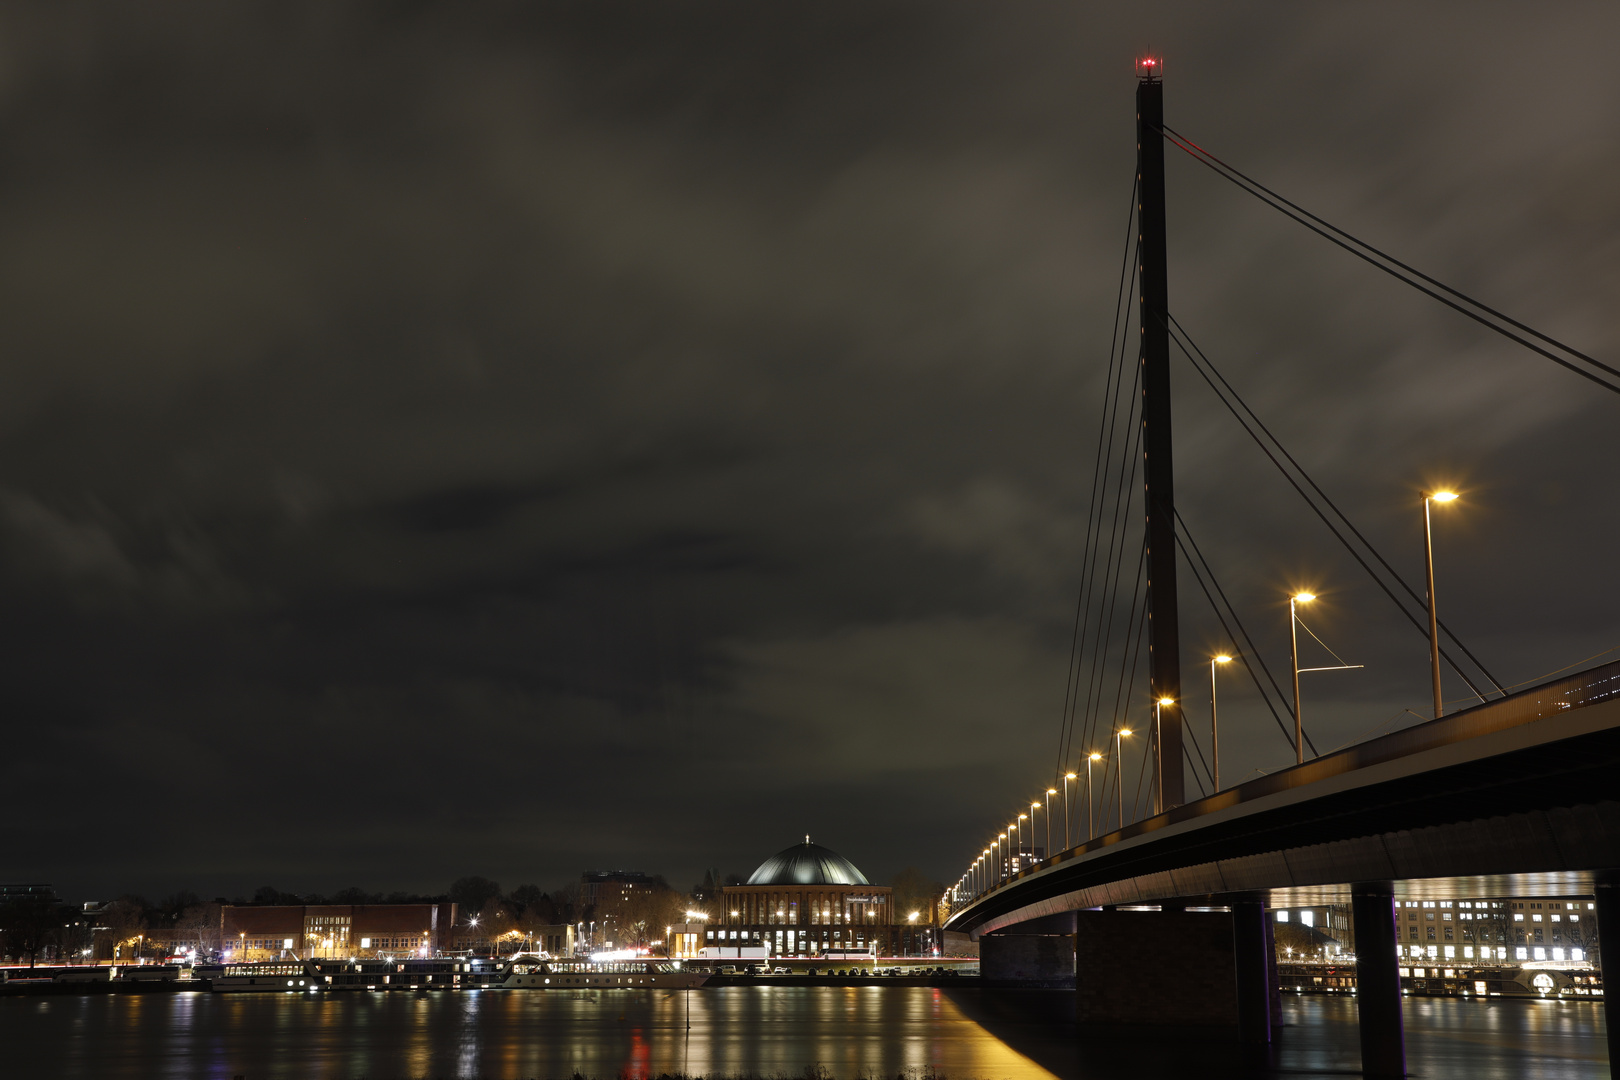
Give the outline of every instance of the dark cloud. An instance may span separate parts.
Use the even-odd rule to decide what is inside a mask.
[[[1170,123],[1339,224],[1598,356],[1615,355],[1620,209],[1610,194],[1619,76],[1598,57],[1620,22],[1608,5],[1393,5],[1305,11],[1271,5],[1004,5],[206,4],[14,4],[0,19],[0,552],[0,675],[15,813],[1,834],[8,875],[56,880],[70,892],[440,887],[462,873],[553,883],[592,865],[636,865],[684,880],[713,865],[741,871],[808,829],[880,878],[910,863],[949,877],[983,832],[1052,772],[1098,409],[1134,163],[1132,55],[1164,52]],[[1618,643],[1612,549],[1616,405],[1586,384],[1391,283],[1174,154],[1169,163],[1172,309],[1267,421],[1412,582],[1420,572],[1415,491],[1440,478],[1466,489],[1440,535],[1444,614],[1505,682],[1529,679]],[[1324,597],[1311,625],[1365,673],[1315,677],[1307,713],[1323,747],[1424,710],[1425,646],[1298,503],[1188,369],[1177,371],[1178,494],[1189,523],[1275,668],[1286,663],[1286,587],[1311,582]],[[1250,690],[1223,690],[1223,774],[1284,765],[1289,752]],[[1190,580],[1183,584],[1189,688],[1219,634]]]

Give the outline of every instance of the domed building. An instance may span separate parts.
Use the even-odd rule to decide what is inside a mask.
[[[811,957],[850,952],[888,951],[892,918],[892,889],[873,885],[852,862],[807,838],[765,860],[744,884],[722,887],[723,907],[705,933],[713,945],[766,947],[771,956]]]

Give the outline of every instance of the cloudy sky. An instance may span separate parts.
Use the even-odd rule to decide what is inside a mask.
[[[784,4],[52,3],[10,4],[0,16],[0,691],[7,810],[0,828],[0,879],[53,881],[72,899],[141,891],[440,889],[464,873],[554,886],[588,867],[644,868],[685,886],[709,867],[742,873],[808,831],[881,880],[910,864],[948,882],[1007,812],[1045,788],[1055,760],[1098,414],[1134,167],[1133,56],[1164,54],[1167,122],[1337,224],[1611,363],[1620,350],[1620,69],[1611,63],[1620,17],[1613,4]],[[1465,492],[1437,531],[1442,613],[1502,682],[1528,681],[1620,644],[1614,535],[1620,401],[1359,264],[1170,151],[1171,309],[1291,449],[1410,580],[1421,581],[1420,487],[1444,480]],[[1189,370],[1177,367],[1176,436],[1179,504],[1274,670],[1287,664],[1287,589],[1304,583],[1323,595],[1310,625],[1360,672],[1307,677],[1307,724],[1327,748],[1428,707],[1426,646],[1302,506]],[[1222,691],[1223,779],[1292,758],[1257,696],[1235,679]],[[1220,636],[1188,581],[1183,584],[1188,688]]]

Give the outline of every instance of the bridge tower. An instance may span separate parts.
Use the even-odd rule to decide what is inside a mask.
[[[1138,234],[1141,386],[1149,595],[1150,675],[1151,700],[1173,702],[1159,707],[1154,766],[1163,809],[1185,803],[1177,593],[1170,394],[1163,118],[1161,63],[1157,58],[1144,58],[1137,62]]]

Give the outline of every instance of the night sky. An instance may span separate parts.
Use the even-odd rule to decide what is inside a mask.
[[[686,888],[710,866],[741,874],[808,832],[882,881],[909,864],[945,881],[1052,777],[1099,407],[1135,160],[1133,57],[1163,53],[1168,123],[1338,225],[1612,364],[1620,352],[1619,7],[1597,4],[784,4],[50,3],[0,12],[0,778],[0,880],[52,881],[71,900],[174,891],[440,890],[465,873],[554,887],[589,867],[643,868]],[[1420,488],[1449,482],[1464,498],[1436,518],[1441,613],[1503,682],[1528,681],[1618,645],[1620,399],[1471,324],[1262,207],[1169,149],[1170,309],[1408,581],[1422,583]],[[1300,503],[1187,367],[1175,362],[1178,503],[1275,671],[1287,666],[1287,592],[1306,585],[1322,595],[1309,624],[1359,672],[1306,676],[1306,725],[1325,749],[1428,709],[1427,647]],[[1252,690],[1233,677],[1222,689],[1223,778],[1287,764],[1293,754]],[[1189,578],[1182,583],[1189,716],[1207,725],[1201,661],[1223,644]]]

